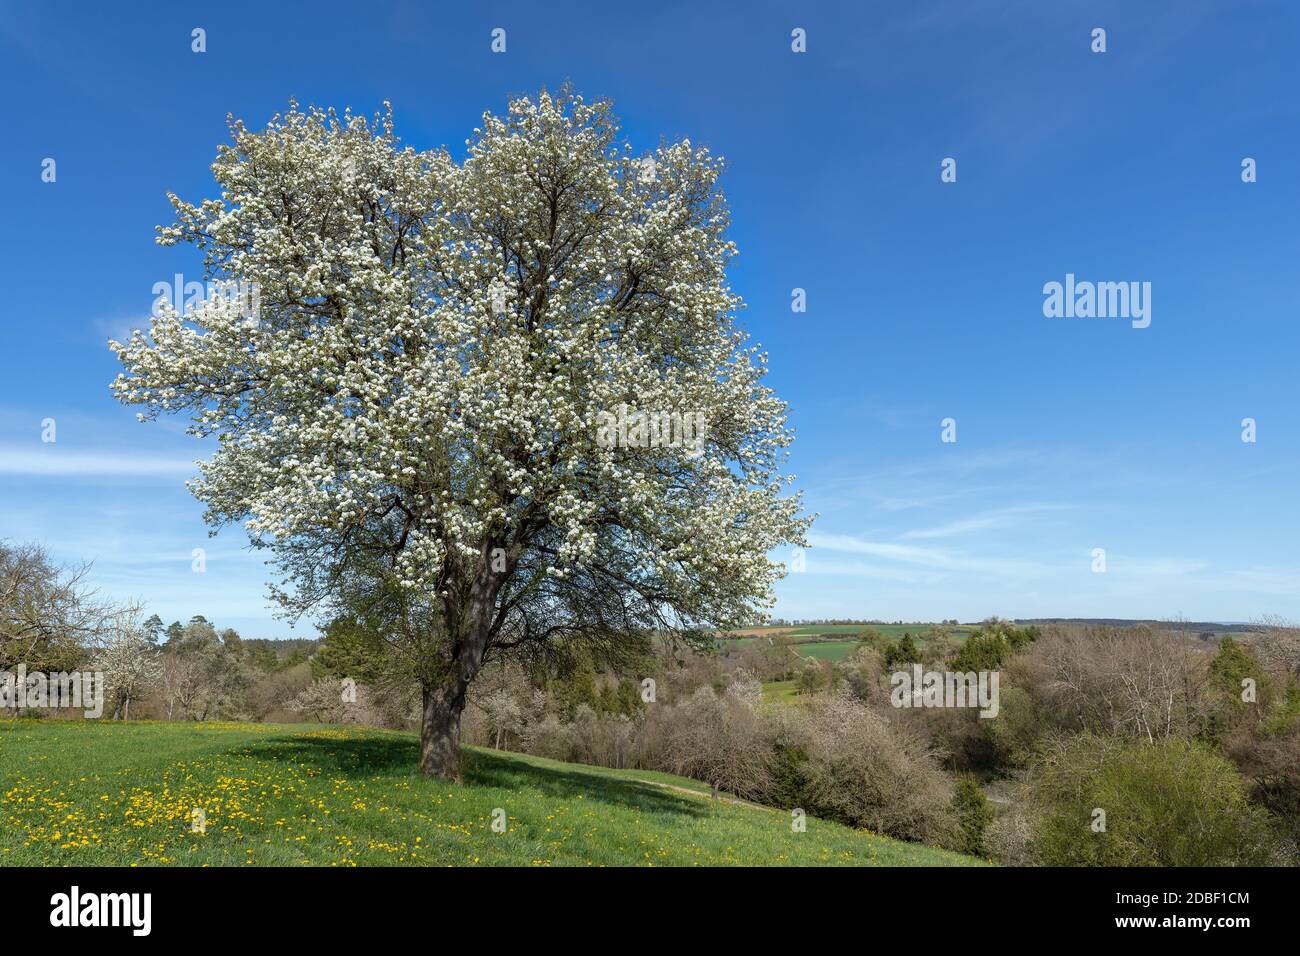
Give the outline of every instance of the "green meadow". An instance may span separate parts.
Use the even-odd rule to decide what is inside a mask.
[[[286,865],[291,866],[420,865],[828,865],[865,866],[978,864],[970,858],[810,818],[805,832],[793,832],[788,812],[709,798],[703,783],[662,773],[596,768],[491,750],[467,749],[463,784],[423,779],[414,771],[418,741],[407,733],[339,726],[34,720],[0,720],[0,865]]]

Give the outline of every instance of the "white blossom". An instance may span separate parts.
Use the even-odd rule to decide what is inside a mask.
[[[680,630],[752,623],[768,605],[782,567],[768,552],[803,539],[808,522],[780,469],[790,439],[784,405],[761,381],[768,361],[733,324],[741,302],[728,285],[725,269],[735,253],[719,183],[722,161],[688,140],[654,150],[656,178],[647,183],[630,151],[620,151],[610,106],[567,93],[512,100],[506,116],[485,115],[461,163],[443,149],[421,152],[397,144],[390,113],[370,118],[294,106],[258,133],[235,121],[213,167],[222,197],[193,205],[171,196],[178,221],[160,229],[160,244],[198,244],[212,275],[256,284],[261,320],[252,324],[219,297],[182,316],[165,307],[149,329],[112,346],[126,369],[111,386],[121,400],[160,413],[189,413],[194,435],[218,437],[218,448],[190,486],[213,524],[243,521],[255,543],[274,549],[287,584],[275,594],[293,612],[340,598],[359,578],[387,580],[406,594],[404,608],[424,608],[430,638],[419,653],[470,679],[491,647],[664,628]],[[702,416],[708,427],[704,447],[600,447],[594,423],[619,405]],[[494,576],[486,558],[497,547],[508,555],[508,572]],[[503,287],[505,313],[493,308],[494,290]]]

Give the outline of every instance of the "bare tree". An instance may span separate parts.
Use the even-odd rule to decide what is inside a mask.
[[[0,541],[0,669],[12,669],[22,663],[32,670],[53,671],[71,669],[80,663],[87,647],[102,633],[116,610],[110,603],[99,598],[86,582],[90,566],[63,567],[54,562],[44,549],[34,544],[12,545]]]
[[[168,719],[173,718],[177,706],[185,719],[205,720],[212,714],[229,710],[241,680],[238,665],[225,651],[212,625],[205,621],[192,621],[183,630],[181,637],[163,654],[161,680],[167,705]]]
[[[1256,629],[1246,638],[1246,642],[1254,656],[1272,672],[1282,674],[1290,673],[1300,675],[1300,626],[1277,616],[1265,616],[1255,623]]]
[[[505,688],[498,688],[484,696],[481,706],[486,718],[489,731],[493,735],[495,749],[501,749],[503,744],[508,745],[512,736],[519,738],[523,728],[523,711],[517,699]]]
[[[809,757],[803,769],[806,779],[804,810],[897,838],[953,846],[956,832],[950,809],[952,784],[940,769],[930,743],[912,727],[894,721],[843,693],[822,694],[808,709],[806,731],[803,743]],[[784,731],[798,739],[796,725]]]
[[[1129,628],[1105,627],[1051,628],[1032,650],[1048,674],[1047,695],[1069,729],[1137,735],[1150,741],[1175,735],[1188,736],[1197,730],[1203,716],[1209,656],[1188,639],[1144,626]]]
[[[750,702],[741,694],[717,695],[709,686],[703,686],[676,708],[667,730],[666,752],[674,771],[710,784],[715,799],[722,790],[744,797],[755,797],[770,783],[769,748],[764,727]]]

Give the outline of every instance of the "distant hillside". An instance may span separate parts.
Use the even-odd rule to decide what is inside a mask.
[[[1249,633],[1265,630],[1264,626],[1244,623],[1231,623],[1157,620],[1148,619],[1086,618],[1043,618],[1019,619],[1014,622],[1021,625],[1070,624],[1118,627],[1134,627],[1144,625],[1197,634]]]

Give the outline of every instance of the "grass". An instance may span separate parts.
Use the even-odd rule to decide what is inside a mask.
[[[769,699],[781,701],[788,701],[797,698],[797,682],[793,680],[775,681],[767,682],[762,685],[763,696]]]
[[[0,865],[958,865],[978,862],[956,854],[896,841],[810,817],[805,833],[793,833],[787,812],[709,801],[703,784],[666,774],[587,767],[520,755],[468,749],[464,784],[426,780],[413,771],[418,744],[411,734],[349,727],[259,724],[1,720],[0,725]],[[204,833],[191,832],[194,807],[207,814]],[[495,809],[505,812],[506,831],[493,832]]]

